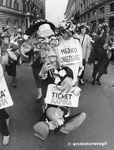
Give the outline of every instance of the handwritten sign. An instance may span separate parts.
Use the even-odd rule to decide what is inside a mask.
[[[1,109],[9,107],[13,105],[13,101],[9,92],[5,79],[3,75],[0,77],[0,109]],[[0,67],[0,69],[1,69],[1,68]]]
[[[60,63],[64,65],[75,64],[82,61],[82,56],[81,51],[80,47],[81,48],[79,44],[80,43],[75,43],[77,42],[72,39],[69,40],[65,41],[59,45],[56,49],[58,49],[57,51],[59,58]]]
[[[79,100],[80,94],[81,89],[77,87],[78,92],[77,93],[75,88],[75,92],[70,92],[66,94],[63,96],[57,88],[56,85],[52,84],[50,84],[49,86],[48,84],[47,95],[46,93],[45,103],[48,104],[56,105],[61,106],[76,107],[78,107]]]

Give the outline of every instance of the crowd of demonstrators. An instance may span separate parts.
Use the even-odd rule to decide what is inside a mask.
[[[96,32],[91,31],[89,26],[87,26],[87,23],[80,23],[82,24],[77,24],[76,27],[75,31],[73,35],[73,37],[79,39],[81,43],[83,43],[80,37],[81,34],[85,32],[85,35],[87,35],[87,42],[84,43],[86,44],[83,49],[83,44],[82,47],[82,54],[85,55],[85,59],[84,59],[84,56],[82,60],[86,60],[87,57],[87,61],[83,61],[91,65],[92,63],[93,65],[93,70],[92,77],[93,79],[92,84],[93,86],[96,82],[99,85],[101,85],[100,78],[101,78],[103,74],[107,74],[107,69],[110,61],[114,61],[114,31],[112,30],[110,31],[108,24],[104,23],[103,24],[99,24],[98,29],[97,28]],[[83,85],[84,84],[83,80],[80,80],[81,79],[83,79],[84,72],[83,70],[81,77],[79,79],[81,82],[79,82]],[[82,29],[82,33],[80,34],[80,29]],[[84,63],[83,65],[85,66]],[[83,35],[82,37],[84,37]],[[86,39],[85,40],[86,42]]]
[[[14,28],[15,30],[14,34],[11,35],[9,29],[9,28],[7,25],[4,29],[2,34],[1,35],[1,49],[0,47],[1,51],[2,61],[3,67],[7,72],[8,75],[12,77],[12,85],[15,89],[17,87],[16,82],[17,71],[16,70],[17,65],[21,64],[22,63],[21,60],[21,55],[22,57],[20,49],[23,42],[24,42],[23,33],[21,29],[22,28],[20,28],[16,30],[15,26]]]
[[[9,31],[9,26],[5,26],[7,27],[3,28],[3,33],[1,33],[0,38],[0,83],[5,85],[1,85],[0,87],[0,91],[2,94],[1,98],[0,96],[2,102],[4,93],[2,93],[2,92],[3,88],[5,90],[7,94],[6,93],[6,97],[7,101],[9,98],[9,101],[11,97],[6,83],[4,75],[4,70],[6,70],[8,75],[12,77],[12,85],[15,89],[16,87],[16,67],[18,63],[18,61],[20,57],[20,49],[22,41],[21,39],[22,32],[18,31],[16,32],[18,33],[13,33],[16,35],[11,35]],[[8,144],[10,140],[10,135],[8,127],[9,125],[10,116],[7,112],[4,105],[4,107],[3,109],[1,105],[0,112],[0,133],[1,131],[3,138],[3,142],[2,140],[3,145],[8,145]],[[20,33],[21,35],[19,35]]]
[[[113,40],[112,42],[111,37],[109,33],[110,30],[108,25],[105,23],[101,24],[103,25],[100,24],[97,32],[93,39],[94,39],[94,42],[92,46],[93,46],[91,55],[91,59],[90,62],[93,63],[93,70],[92,77],[93,79],[92,84],[94,85],[96,83],[99,85],[101,85],[100,78],[101,78],[103,74],[107,74],[108,73],[107,70],[110,61],[113,53]]]
[[[78,127],[82,124],[86,117],[86,113],[80,112],[72,116],[70,112],[70,107],[66,106],[47,104],[49,105],[45,105],[45,99],[47,95],[47,91],[50,84],[56,85],[56,90],[58,90],[63,97],[70,92],[76,95],[80,95],[80,90],[78,82],[82,85],[84,85],[84,76],[85,68],[87,63],[93,64],[93,68],[92,79],[93,77],[92,85],[97,84],[101,85],[100,79],[103,74],[107,74],[107,70],[109,62],[112,57],[112,51],[114,48],[114,34],[109,35],[109,26],[106,24],[99,25],[98,31],[91,33],[90,31],[90,27],[85,23],[75,25],[72,21],[70,22],[65,22],[64,26],[62,25],[58,28],[54,27],[56,26],[50,22],[46,21],[40,21],[31,26],[25,31],[25,35],[28,39],[24,39],[23,33],[20,27],[18,30],[15,26],[14,29],[15,31],[12,37],[9,31],[9,27],[4,28],[3,34],[1,35],[0,46],[1,62],[6,71],[7,71],[8,75],[12,77],[12,86],[16,88],[16,65],[23,63],[23,56],[28,58],[33,74],[37,90],[37,96],[36,100],[41,103],[43,108],[41,117],[39,121],[35,124],[33,128],[36,136],[43,140],[47,138],[50,130],[59,131],[67,134],[72,131]],[[10,118],[6,111],[1,109],[0,112],[0,129],[3,134],[3,143],[6,142],[5,146],[9,141],[9,132],[7,127],[6,120]]]
[[[53,25],[48,22],[39,22],[34,25],[27,30],[26,33],[29,37],[27,41],[22,45],[22,50],[24,55],[28,55],[33,69],[33,72],[37,87],[42,91],[38,91],[38,99],[44,103],[44,99],[46,95],[47,88],[50,83],[54,83],[58,82],[61,86],[59,90],[60,90],[63,95],[70,90],[72,86],[78,86],[77,82],[79,77],[79,83],[84,84],[83,78],[85,69],[86,63],[93,64],[93,73],[92,77],[94,78],[92,82],[93,86],[96,81],[99,85],[101,84],[99,80],[101,76],[105,73],[109,63],[110,52],[107,56],[109,46],[111,46],[108,30],[105,31],[106,24],[99,27],[98,33],[90,33],[90,27],[87,26],[87,24],[84,24],[73,26],[73,24],[67,24],[63,27],[64,26],[60,26],[57,30]],[[38,133],[35,135],[42,139],[46,138],[49,132],[49,130],[58,129],[62,132],[67,133],[72,130],[76,128],[76,127],[79,122],[79,126],[83,122],[86,116],[85,112],[70,118],[74,119],[76,124],[74,125],[74,122],[69,125],[71,126],[70,130],[67,128],[65,115],[66,111],[64,109],[58,106],[48,105],[43,112],[43,118],[41,117],[40,121],[34,126],[34,130]],[[70,50],[75,53],[77,49],[81,52],[80,56],[81,60],[79,63],[75,62],[71,63],[72,60],[70,54]],[[56,76],[61,69],[65,70],[66,76],[61,82],[61,78],[56,78]],[[99,46],[98,41],[103,44],[96,53],[96,56],[94,51],[96,50],[95,46]],[[34,61],[34,56],[37,51],[37,60]],[[57,118],[55,112],[61,116],[61,118]],[[105,60],[103,60],[99,57],[103,55],[101,54],[102,52],[105,56],[101,57]],[[104,64],[106,57],[108,57],[108,61]],[[97,66],[100,69],[96,70]],[[90,57],[94,58],[93,61]],[[100,62],[101,63],[100,68],[99,66]],[[35,67],[33,66],[35,62]],[[59,107],[59,111],[57,108]],[[67,111],[69,111],[68,107]],[[73,129],[71,129],[72,127],[73,125]],[[47,120],[47,122],[44,121]],[[95,56],[90,56],[93,55]],[[99,62],[98,59],[99,58]],[[102,64],[101,61],[102,60]]]

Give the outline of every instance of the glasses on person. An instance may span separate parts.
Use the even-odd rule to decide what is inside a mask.
[[[58,40],[55,36],[51,36],[49,37],[48,38],[48,42],[46,42],[46,39],[42,37],[39,37],[38,40],[37,47],[40,48],[45,48],[47,44],[48,45],[51,47],[55,47],[58,46],[59,41]]]

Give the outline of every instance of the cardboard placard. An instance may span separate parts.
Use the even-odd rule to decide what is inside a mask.
[[[57,85],[51,84],[49,84],[47,90],[46,98],[45,99],[45,103],[48,104],[56,105],[61,106],[76,107],[78,107],[79,100],[80,94],[81,89],[77,87],[76,88],[78,89],[75,89],[75,92],[70,92],[64,95],[65,96],[61,95],[61,92],[57,89]]]
[[[1,76],[0,77],[0,109],[6,108],[12,106],[13,105],[13,101],[9,92],[5,79],[3,75]]]
[[[71,40],[68,41],[68,40],[65,42],[60,44],[56,49],[58,48],[57,52],[58,54],[60,63],[64,65],[74,64],[78,63],[82,61],[82,52],[81,47],[78,42],[77,44],[76,41],[75,42],[72,38]]]

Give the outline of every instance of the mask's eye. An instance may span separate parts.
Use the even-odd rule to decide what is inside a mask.
[[[54,47],[58,45],[58,40],[56,39],[51,39],[50,42],[50,46]]]
[[[38,43],[44,43],[45,41],[45,39],[41,38],[39,38],[38,41]]]

